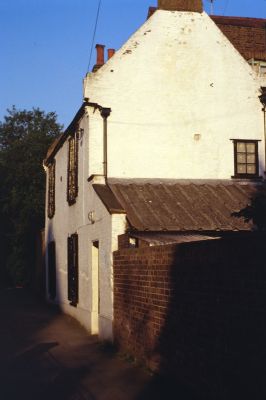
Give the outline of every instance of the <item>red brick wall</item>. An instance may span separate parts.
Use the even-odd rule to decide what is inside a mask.
[[[233,392],[237,396],[249,394],[255,398],[257,393],[266,393],[265,377],[266,369],[266,254],[263,241],[256,238],[252,239],[214,241],[152,247],[140,249],[125,249],[114,253],[114,329],[115,341],[122,350],[133,355],[158,371],[172,373],[182,382],[205,391],[205,398],[230,399]]]

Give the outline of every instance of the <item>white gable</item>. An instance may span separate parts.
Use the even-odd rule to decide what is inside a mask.
[[[248,139],[263,139],[263,121],[259,99],[259,83],[251,68],[206,13],[174,12],[158,10],[97,73],[88,74],[85,80],[85,95],[89,100],[112,108],[108,129],[109,145],[109,176],[142,177],[190,178],[230,178],[233,173],[233,151],[231,139],[235,138]]]

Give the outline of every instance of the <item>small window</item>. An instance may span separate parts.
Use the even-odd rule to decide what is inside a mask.
[[[258,141],[244,140],[234,140],[234,151],[235,169],[235,173],[234,177],[239,178],[251,178],[258,177]]]
[[[48,218],[53,218],[53,217],[55,213],[55,159],[48,167],[48,205],[47,210]]]
[[[76,307],[79,299],[79,283],[78,276],[79,278],[78,263],[78,234],[74,234],[69,237],[68,238],[67,247],[68,245],[68,300],[70,301],[70,305]]]
[[[67,182],[67,200],[69,204],[70,205],[74,204],[76,200],[76,198],[78,194],[78,139],[76,134],[68,140],[68,159]]]

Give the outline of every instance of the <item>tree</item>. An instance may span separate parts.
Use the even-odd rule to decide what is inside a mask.
[[[31,271],[34,261],[34,239],[37,231],[44,227],[45,180],[45,175],[42,163],[48,148],[52,141],[62,133],[62,126],[58,124],[56,113],[52,112],[46,113],[37,108],[29,111],[25,110],[20,111],[13,106],[12,110],[8,110],[3,122],[0,123],[0,243],[2,274],[11,279],[14,284],[26,284],[30,279]]]

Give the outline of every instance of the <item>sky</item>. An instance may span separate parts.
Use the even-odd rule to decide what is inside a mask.
[[[88,70],[92,68],[95,62],[95,43],[105,44],[107,48],[119,49],[124,42],[145,22],[149,6],[157,6],[157,0],[101,0],[101,4],[95,39],[92,47],[93,36],[99,0],[0,0],[0,120],[2,122],[7,109],[15,105],[17,109],[26,109],[39,108],[47,112],[52,111],[57,113],[59,122],[67,127],[82,103],[82,80]],[[214,0],[214,14],[219,15],[241,16],[261,18],[266,18],[266,0]],[[210,12],[210,0],[204,0],[204,7],[206,12]],[[91,62],[89,66],[91,49],[93,48]]]

